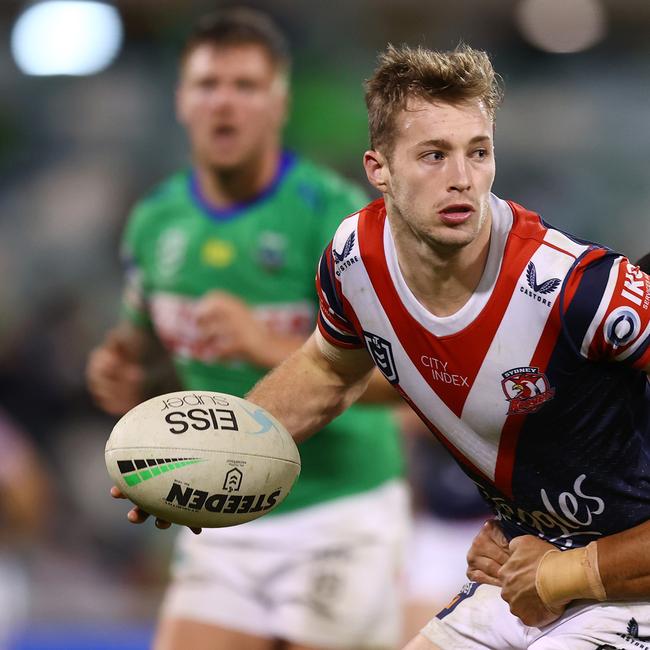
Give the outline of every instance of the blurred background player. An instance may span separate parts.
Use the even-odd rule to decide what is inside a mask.
[[[49,509],[48,499],[49,483],[44,466],[36,450],[24,432],[7,413],[0,409],[0,650],[10,648],[15,634],[27,621],[30,599],[28,561],[30,548],[42,533]]]
[[[365,204],[364,193],[336,175],[281,149],[281,131],[287,114],[289,57],[283,36],[265,15],[246,9],[229,9],[206,17],[197,24],[181,55],[176,114],[190,137],[192,170],[176,173],[136,206],[126,228],[123,251],[128,268],[122,321],[90,356],[87,372],[89,387],[100,407],[117,416],[154,393],[174,389],[160,349],[167,349],[184,389],[218,389],[240,395],[302,343],[313,327],[317,304],[313,281],[315,263],[341,218]],[[356,406],[300,448],[303,473],[288,499],[270,516],[242,527],[181,534],[155,643],[156,650],[250,650],[282,648],[393,648],[399,635],[397,580],[408,509],[396,423],[383,407]]]

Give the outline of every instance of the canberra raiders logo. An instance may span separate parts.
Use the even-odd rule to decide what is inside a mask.
[[[364,336],[367,348],[374,362],[382,373],[391,384],[399,383],[399,379],[392,351],[391,343],[383,338],[368,332],[364,332]]]

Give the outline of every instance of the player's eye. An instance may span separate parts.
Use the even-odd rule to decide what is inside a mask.
[[[486,158],[490,155],[488,149],[484,148],[480,148],[475,150],[472,153],[473,157],[478,159],[481,160]]]
[[[424,161],[437,162],[443,160],[445,156],[444,152],[438,151],[430,151],[424,153],[421,157]]]
[[[208,92],[216,88],[218,84],[216,80],[207,78],[206,79],[202,79],[197,82],[198,88],[203,91]]]
[[[247,79],[241,79],[236,81],[236,85],[237,89],[244,92],[251,92],[257,89],[257,85],[254,81]]]

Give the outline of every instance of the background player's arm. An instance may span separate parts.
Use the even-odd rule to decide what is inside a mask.
[[[113,415],[122,415],[142,401],[154,395],[179,389],[180,385],[177,379],[169,357],[153,333],[148,328],[136,326],[126,320],[108,332],[102,343],[92,351],[89,357],[86,370],[87,385],[96,403],[105,411]]]
[[[201,298],[196,310],[196,324],[204,345],[215,351],[220,360],[243,360],[263,368],[270,369],[278,365],[304,343],[306,338],[304,335],[284,334],[274,332],[264,323],[257,318],[253,310],[242,299],[223,291],[210,291]]]
[[[196,312],[197,326],[203,338],[202,343],[216,351],[220,359],[243,359],[262,368],[270,369],[276,367],[305,343],[306,338],[301,335],[275,333],[255,316],[254,312],[245,302],[229,293],[221,291],[211,291],[201,299]],[[381,403],[402,401],[400,395],[382,375],[377,369],[372,374],[366,390],[358,400],[364,403]]]

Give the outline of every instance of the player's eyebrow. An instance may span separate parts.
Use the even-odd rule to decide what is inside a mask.
[[[443,139],[430,139],[418,142],[415,146],[418,147],[422,147],[429,146],[447,150],[452,148],[452,144],[446,139],[442,138]],[[482,142],[489,142],[491,139],[489,135],[477,135],[470,140],[468,144],[471,145],[476,144]]]

